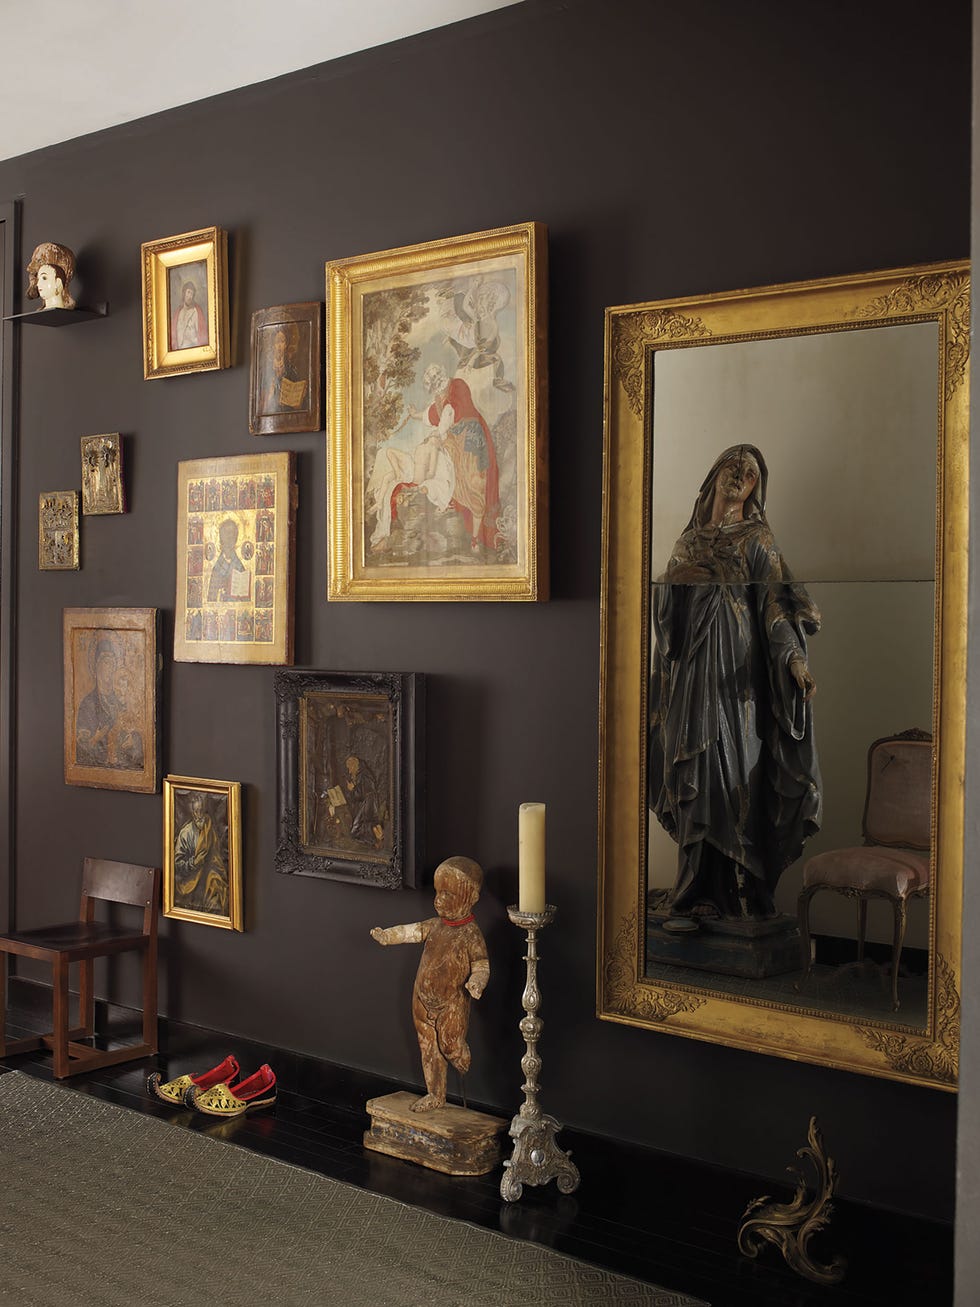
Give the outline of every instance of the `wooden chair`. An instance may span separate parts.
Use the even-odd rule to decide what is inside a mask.
[[[157,930],[161,869],[88,858],[84,859],[80,917],[76,921],[0,936],[0,1058],[45,1047],[53,1051],[53,1072],[57,1079],[157,1053]],[[94,1035],[93,959],[135,950],[143,952],[143,1042],[106,1052],[74,1041]],[[53,975],[53,1030],[50,1034],[15,1040],[6,1039],[6,953],[51,963]],[[114,902],[144,908],[141,931],[95,921],[95,901]],[[69,966],[80,962],[79,1025],[69,1029]]]
[[[913,729],[874,741],[868,751],[868,780],[863,822],[864,845],[828,851],[812,858],[804,865],[803,888],[798,901],[803,957],[801,984],[807,980],[812,968],[809,916],[810,899],[820,890],[831,890],[858,900],[858,963],[863,963],[869,898],[884,898],[892,904],[894,917],[891,976],[893,1011],[899,1008],[898,985],[899,963],[905,935],[908,899],[929,894],[931,876],[930,839],[931,800],[934,753],[930,734]]]

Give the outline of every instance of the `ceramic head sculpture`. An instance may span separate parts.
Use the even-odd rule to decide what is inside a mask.
[[[43,309],[60,308],[75,309],[75,301],[68,290],[75,273],[75,255],[69,248],[53,242],[43,242],[35,248],[27,268],[29,280],[27,294],[28,299],[40,298],[43,302]]]

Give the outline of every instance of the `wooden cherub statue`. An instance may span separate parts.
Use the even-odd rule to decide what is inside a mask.
[[[434,874],[436,916],[423,921],[370,930],[371,937],[383,945],[425,942],[413,990],[412,1009],[421,1055],[427,1094],[412,1104],[411,1111],[424,1112],[446,1105],[447,1062],[463,1075],[469,1068],[472,1056],[466,1040],[471,998],[479,999],[486,986],[490,972],[485,939],[471,912],[482,888],[483,871],[474,860],[456,855],[442,862]]]
[[[27,268],[28,278],[27,298],[32,299],[40,298],[44,303],[41,311],[54,308],[75,309],[76,303],[69,290],[69,286],[75,274],[75,255],[68,247],[52,242],[43,242],[35,248]]]

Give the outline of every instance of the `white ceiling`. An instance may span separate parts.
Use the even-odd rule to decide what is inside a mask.
[[[512,4],[517,0],[167,0],[160,5],[144,0],[0,0],[0,160],[195,100],[280,75]]]

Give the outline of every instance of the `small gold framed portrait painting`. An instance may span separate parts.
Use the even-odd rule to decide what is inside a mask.
[[[221,228],[213,227],[142,244],[142,276],[144,331],[144,378],[149,379],[192,372],[215,370],[229,366],[228,323],[227,237]]]
[[[125,508],[122,473],[122,455],[120,434],[116,433],[81,436],[82,509],[83,515],[102,515],[123,513]]]
[[[157,654],[159,619],[158,610],[150,608],[68,608],[63,614],[64,676],[64,771],[66,784],[147,793],[157,791],[159,767],[158,697],[160,670]]]
[[[78,492],[74,490],[42,492],[39,497],[38,562],[39,570],[78,570],[80,565]]]
[[[177,581],[174,660],[190,662],[289,664],[293,657],[293,593],[296,491],[294,454],[285,452],[185,461],[178,464]]]
[[[547,599],[546,228],[534,222],[326,264],[329,365],[328,495],[330,506],[329,600],[542,600]]]
[[[319,431],[321,427],[322,321],[323,305],[319,301],[257,310],[252,316],[249,427],[251,434],[261,435]]]
[[[243,931],[241,847],[241,783],[175,776],[164,777],[164,915],[237,931]]]

